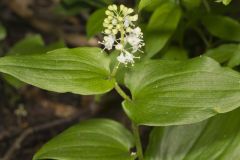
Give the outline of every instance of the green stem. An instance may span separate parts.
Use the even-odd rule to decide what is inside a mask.
[[[117,82],[115,84],[115,88],[116,90],[125,100],[130,101],[131,101],[130,97],[121,89]]]
[[[139,133],[138,126],[132,122],[132,127],[133,133],[135,140],[137,151],[137,156],[139,159],[140,160],[144,160],[143,155],[142,146],[140,137]],[[123,98],[128,101],[131,101],[130,97],[124,92],[118,84],[119,83],[115,82],[115,87],[114,87],[115,89],[122,97]]]
[[[139,160],[144,160],[142,147],[139,131],[138,126],[134,123],[132,121],[132,129],[135,140],[137,152],[137,156]],[[130,101],[131,101],[130,97],[127,95],[126,94],[120,87],[117,82],[116,84],[115,82],[115,88],[116,90],[125,100]]]
[[[207,11],[207,12],[211,12],[211,9],[209,4],[207,0],[203,0],[203,3]]]
[[[196,31],[203,41],[207,48],[210,48],[211,45],[208,41],[204,34],[198,27],[194,27],[195,32]]]
[[[111,77],[115,77],[116,74],[120,63],[118,63],[120,62],[116,63],[111,74]]]
[[[140,160],[144,160],[143,152],[142,147],[141,141],[140,137],[139,130],[138,126],[134,123],[132,123],[132,127],[133,133],[135,140],[137,152],[138,159]]]

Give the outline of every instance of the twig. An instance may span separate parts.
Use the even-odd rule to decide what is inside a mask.
[[[0,133],[0,142],[5,139],[10,137],[18,135],[20,132],[21,134],[22,129],[16,128],[18,129],[14,128],[11,128],[7,130]]]

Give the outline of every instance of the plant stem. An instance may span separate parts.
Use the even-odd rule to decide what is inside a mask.
[[[116,74],[120,63],[116,63],[111,74],[111,77],[115,77]]]
[[[134,123],[132,121],[132,127],[133,133],[135,140],[137,152],[137,157],[138,155],[139,160],[144,160],[144,158],[143,154],[141,141],[140,137],[139,130],[138,126]]]
[[[211,9],[209,4],[207,0],[203,0],[203,3],[205,7],[207,12],[211,12]]]
[[[203,41],[207,48],[210,48],[211,45],[208,41],[204,34],[198,27],[194,27],[195,32],[196,31]]]
[[[135,140],[137,152],[137,156],[139,160],[144,160],[143,152],[142,147],[141,141],[140,137],[139,130],[138,126],[133,122],[132,123],[132,129]],[[116,90],[125,100],[130,101],[131,101],[130,97],[121,89],[117,82],[115,84],[115,88]]]
[[[115,84],[115,88],[116,90],[125,100],[130,101],[131,101],[130,97],[121,89],[117,82]]]

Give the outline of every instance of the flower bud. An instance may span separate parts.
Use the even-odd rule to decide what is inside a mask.
[[[120,5],[120,10],[123,11],[125,7],[124,5]]]
[[[115,18],[112,20],[112,24],[115,25],[117,24],[117,20]]]
[[[114,29],[113,28],[112,33],[116,35],[118,32],[118,30],[117,29]]]
[[[108,10],[114,10],[113,6],[111,4],[109,7],[108,5]]]
[[[133,15],[135,16],[131,16],[130,19],[132,21],[137,21],[138,19],[138,15]]]
[[[118,17],[119,22],[120,21],[123,21],[123,17]]]
[[[105,33],[107,34],[111,34],[111,30],[107,29],[105,29]]]
[[[132,8],[128,8],[127,13],[128,14],[134,13],[133,12],[134,10]]]
[[[131,32],[132,32],[132,30],[129,26],[126,30],[128,33]]]
[[[113,8],[116,12],[117,9],[117,5],[113,5]]]
[[[119,43],[120,44],[118,44],[114,47],[118,50],[122,50],[123,49],[123,45]]]
[[[103,23],[103,27],[108,27],[110,25],[107,23]]]
[[[110,21],[114,18],[112,16],[108,16],[108,20]]]
[[[112,12],[108,10],[107,11],[106,9],[105,14],[109,16],[112,15]]]
[[[121,29],[122,27],[119,23],[116,27],[117,29]]]
[[[107,27],[108,29],[112,29],[113,27],[113,25],[108,25]]]

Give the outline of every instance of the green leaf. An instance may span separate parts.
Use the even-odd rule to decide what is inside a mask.
[[[240,65],[240,45],[238,44],[236,49],[233,53],[233,55],[230,59],[227,65],[232,68],[237,66]]]
[[[178,126],[165,127],[164,129],[157,127],[152,131],[150,138],[150,142],[148,148],[146,152],[145,160],[235,160],[239,159],[240,155],[239,148],[240,150],[240,132],[239,128],[240,120],[240,109],[238,109],[233,111],[226,114],[216,116],[208,120],[195,124],[188,125]]]
[[[147,6],[151,4],[154,0],[140,0],[138,7],[139,12],[140,11]]]
[[[166,2],[168,3],[163,3],[160,7],[156,9],[152,16],[151,15],[150,21],[147,27],[145,37],[146,35],[146,49],[147,57],[149,58],[153,56],[162,49],[171,37],[177,27],[178,24],[181,17],[181,10],[179,6],[178,5],[171,2]]]
[[[57,160],[135,160],[134,156],[131,155],[130,150],[133,146],[134,142],[132,134],[127,130],[120,124],[114,121],[105,119],[97,119],[83,122],[78,125],[72,127],[68,129],[56,137],[51,140],[41,148],[39,152],[37,152],[33,159],[34,160],[52,159]]]
[[[45,52],[43,51],[44,45],[44,41],[43,41],[41,36],[39,35],[31,35],[27,36],[19,41],[12,47],[11,48],[7,54],[8,55],[24,55],[39,54]]]
[[[240,65],[240,45],[238,44],[225,44],[216,48],[209,50],[205,53],[205,55],[214,59],[221,63],[227,62],[227,65],[232,68],[237,66]]]
[[[188,9],[192,9],[196,8],[200,6],[202,1],[200,0],[182,0],[182,4]]]
[[[169,60],[186,60],[188,59],[188,55],[187,51],[181,48],[175,47],[171,47],[162,57],[162,59]]]
[[[103,23],[105,16],[106,18],[105,11],[107,9],[100,9],[96,11],[95,11],[90,17],[87,23],[87,33],[88,37],[91,37],[99,33],[103,30]]]
[[[6,39],[5,38],[7,34],[6,30],[4,26],[0,24],[0,40]]]
[[[0,58],[0,71],[15,77],[25,82],[38,87],[48,90],[58,92],[69,92],[86,95],[93,94],[99,94],[104,93],[112,89],[114,85],[114,79],[109,79],[110,71],[110,59],[103,53],[101,53],[101,49],[97,48],[89,48],[85,48],[65,49],[61,49],[55,50],[46,54],[39,55],[25,56],[11,56]]]
[[[128,115],[135,123],[144,125],[157,126],[176,125],[193,123],[198,122],[213,116],[219,113],[223,113],[228,112],[240,106],[240,74],[228,68],[223,68],[215,61],[206,57],[200,57],[194,59],[180,62],[176,61],[158,60],[146,62],[135,66],[133,70],[126,75],[125,82],[126,86],[130,89],[132,97],[132,101],[124,101],[123,106],[125,111]]]
[[[176,3],[176,1],[174,0],[140,0],[138,7],[138,10],[139,12],[144,9],[145,10],[151,12],[155,10],[161,5],[166,2]]]
[[[236,44],[226,44],[219,46],[219,47],[208,50],[204,55],[205,55],[214,59],[220,63],[222,63],[226,62],[233,56],[234,52],[238,49],[238,45]]]
[[[66,47],[65,46],[64,42],[60,41],[58,41],[47,46],[45,44],[41,36],[42,35],[35,34],[37,35],[31,35],[27,36],[23,39],[17,42],[11,49],[7,54],[8,55],[26,55],[41,54],[45,53],[51,50],[62,48]]]
[[[23,55],[27,55],[42,54],[47,52],[48,51],[60,48],[64,48],[65,46],[64,42],[62,41],[58,41],[51,44],[47,46],[45,46],[44,42],[41,36],[36,34],[37,35],[31,35],[27,36],[15,44],[9,51],[6,55],[6,56],[13,55],[19,55],[17,56]],[[26,84],[9,75],[4,74],[3,77],[8,83],[16,88],[20,88],[24,86]]]
[[[207,16],[203,16],[203,23],[204,25],[211,34],[222,39],[232,41],[240,41],[240,23],[237,21],[231,18],[226,16],[214,15],[205,15]]]

